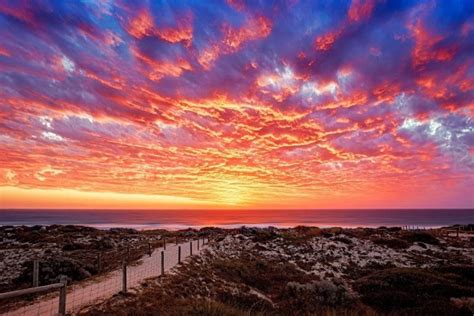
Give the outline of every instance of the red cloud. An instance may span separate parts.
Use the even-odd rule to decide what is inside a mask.
[[[360,22],[360,21],[368,19],[370,17],[375,6],[375,0],[352,0],[352,2],[348,12],[348,15],[349,21],[354,22]]]
[[[11,55],[8,50],[2,47],[0,47],[0,55],[7,57],[10,57]]]
[[[457,52],[458,48],[456,46],[438,47],[434,47],[444,39],[444,36],[438,34],[434,34],[424,27],[422,20],[419,17],[417,20],[408,24],[407,27],[411,33],[414,41],[414,47],[412,53],[412,63],[415,68],[419,68],[422,67],[428,63],[434,61],[443,62],[451,60]]]
[[[189,45],[193,37],[192,19],[190,15],[178,20],[177,25],[173,27],[166,27],[160,28],[155,25],[151,12],[146,9],[142,9],[129,23],[126,29],[129,34],[138,39],[148,36],[156,36],[170,43],[187,42]]]
[[[212,45],[206,48],[200,53],[198,57],[198,61],[205,69],[209,69],[214,61],[218,58],[221,53],[221,49],[219,45],[217,44],[212,44]]]
[[[76,25],[67,25],[64,30],[49,30],[34,13],[29,19],[37,19],[38,29],[25,22],[28,11],[9,12],[4,22],[11,25],[0,48],[1,90],[2,110],[0,114],[0,183],[25,188],[85,188],[96,191],[126,192],[130,190],[149,195],[160,194],[215,202],[215,207],[239,200],[236,207],[266,206],[274,200],[276,206],[317,207],[321,196],[329,196],[332,201],[346,200],[352,203],[358,195],[372,201],[374,192],[393,192],[394,197],[410,198],[405,191],[423,195],[435,183],[437,195],[448,181],[470,180],[471,168],[464,178],[458,169],[467,168],[466,160],[473,152],[468,120],[474,114],[472,63],[464,51],[466,36],[473,33],[468,23],[458,29],[459,34],[437,34],[416,17],[409,26],[414,51],[389,48],[401,44],[389,37],[364,43],[366,29],[353,25],[374,15],[374,1],[353,1],[345,20],[311,42],[304,41],[310,34],[305,23],[287,31],[289,17],[300,19],[297,11],[280,21],[260,16],[249,7],[237,12],[226,5],[222,8],[236,19],[205,21],[186,15],[171,25],[161,25],[161,15],[143,9],[130,19],[118,18],[130,36],[109,28],[109,21],[102,25],[84,18]],[[358,38],[377,59],[363,49],[317,54],[311,49],[326,51],[340,44],[358,45]],[[243,51],[221,67],[210,68],[219,56]],[[213,37],[206,47],[192,46],[193,32],[201,38]],[[269,38],[261,48],[251,43],[268,38],[279,22],[279,37]],[[181,45],[157,44],[158,40],[188,45],[186,50]],[[242,18],[244,22],[238,26],[228,23]],[[373,24],[390,33],[388,25]],[[460,53],[447,43],[458,43]],[[279,44],[296,43],[294,48]],[[278,64],[289,69],[277,71]],[[265,14],[281,14],[272,9]],[[381,197],[386,205],[396,205]],[[444,62],[443,68],[431,62]],[[400,21],[395,21],[397,33]],[[187,59],[193,53],[196,60]],[[405,41],[402,49],[412,42]]]
[[[245,9],[245,5],[243,1],[241,0],[226,0],[227,4],[232,7],[238,11],[243,11]]]
[[[181,41],[190,43],[193,37],[193,30],[191,25],[189,24],[181,24],[176,28],[165,28],[157,30],[157,33],[160,38],[171,43],[176,43],[181,42]]]
[[[140,39],[146,36],[154,35],[155,24],[154,26],[153,18],[150,12],[146,9],[142,9],[129,23],[127,28],[127,32],[135,38]]]
[[[182,58],[178,58],[172,61],[166,60],[156,60],[144,54],[137,48],[132,48],[132,54],[140,61],[147,65],[142,70],[149,79],[153,81],[159,81],[162,77],[166,76],[179,77],[183,71],[187,70],[188,71],[192,70],[191,64],[186,60]]]
[[[268,37],[270,35],[272,28],[272,24],[270,20],[262,16],[259,17],[248,19],[244,25],[240,28],[235,28],[227,24],[223,24],[222,31],[224,34],[223,38],[220,43],[215,43],[204,49],[197,58],[199,63],[206,69],[209,69],[212,64],[220,55],[232,53],[239,50],[245,42]]]
[[[27,2],[20,1],[14,2],[10,2],[4,1],[0,3],[0,13],[11,16],[25,23],[30,24],[35,24],[33,12],[30,8],[28,8]],[[10,3],[15,3],[15,6],[11,6]]]
[[[272,26],[271,21],[264,17],[257,17],[257,18],[248,20],[243,27],[237,29],[232,27],[228,25],[224,25],[223,29],[224,37],[222,41],[223,44],[229,47],[233,50],[237,50],[242,44],[248,41],[267,37],[271,32]]]
[[[315,43],[314,43],[317,50],[320,50],[325,51],[331,49],[337,39],[341,34],[343,30],[337,30],[330,32],[323,35],[319,36],[315,39]]]
[[[375,6],[375,0],[353,0],[349,9],[348,14],[348,19],[342,23],[335,29],[326,33],[315,38],[314,43],[316,50],[326,51],[331,49],[337,40],[343,33],[347,28],[349,23],[358,22],[368,19],[370,17]]]

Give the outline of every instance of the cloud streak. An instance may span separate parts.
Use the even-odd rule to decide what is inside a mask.
[[[309,208],[332,207],[472,207],[474,203],[470,191],[474,183],[474,125],[472,120],[474,105],[474,14],[469,1],[460,1],[453,5],[443,2],[352,0],[341,5],[298,1],[263,3],[232,1],[215,4],[176,2],[164,5],[153,2],[137,4],[124,1],[53,3],[46,5],[34,2],[5,3],[0,5],[0,96],[0,185],[21,200],[29,190],[45,190],[52,193],[67,190],[121,194],[129,193],[159,203],[153,196],[162,197],[169,208],[173,201],[189,201],[201,207]]]

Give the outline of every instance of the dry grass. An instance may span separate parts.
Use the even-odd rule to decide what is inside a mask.
[[[155,282],[150,281],[139,294],[125,297],[117,297],[83,314],[90,315],[100,315],[104,314],[119,315],[281,315],[370,315],[371,309],[358,303],[347,291],[344,286],[335,284],[329,281],[319,281],[318,277],[304,273],[293,264],[269,261],[246,255],[236,258],[216,258],[209,261],[204,261],[197,256],[178,269],[178,273],[164,276]]]
[[[443,240],[442,244],[435,236],[425,232],[408,232],[397,229],[321,229],[313,227],[298,227],[294,229],[259,229],[245,228],[228,231],[217,230],[213,231],[220,246],[215,245],[212,252],[190,259],[171,274],[149,281],[136,295],[118,296],[84,313],[90,315],[318,315],[467,315],[473,303],[464,297],[474,297],[474,268],[471,258],[459,250],[449,251],[450,246],[459,244],[464,249],[470,245],[468,241]],[[365,265],[350,264],[341,276],[336,277],[321,273],[314,273],[314,262],[301,256],[315,251],[314,244],[330,246],[319,249],[318,263],[328,266],[334,263],[337,255],[350,257],[362,251],[358,247],[363,247],[362,252],[383,251],[410,255],[411,264],[417,268],[397,268],[392,261],[363,260]],[[441,263],[430,268],[421,268],[428,261],[437,258]],[[409,245],[418,245],[414,249],[424,248],[420,252],[409,250]],[[345,250],[336,255],[334,247]],[[445,265],[448,263],[467,263],[463,265]],[[441,251],[435,254],[430,248]],[[403,260],[396,256],[393,260]]]
[[[469,309],[457,306],[451,302],[451,298],[474,297],[474,266],[449,266],[433,270],[413,268],[394,268],[375,272],[355,282],[355,288],[361,295],[362,302],[382,313],[390,313],[434,315],[473,315]]]

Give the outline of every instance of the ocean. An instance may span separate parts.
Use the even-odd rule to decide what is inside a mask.
[[[474,209],[379,209],[363,210],[359,209],[347,210],[329,210],[322,210],[0,210],[0,225],[39,225],[64,224],[82,225],[105,229],[115,227],[127,227],[141,230],[158,228],[174,230],[188,228],[198,228],[211,226],[227,228],[244,226],[255,227],[290,227],[301,225],[324,227],[368,227],[391,226],[412,226],[432,228],[457,224],[474,224]]]

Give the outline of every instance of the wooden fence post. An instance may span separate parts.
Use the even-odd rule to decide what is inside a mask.
[[[178,246],[178,264],[182,263],[181,262],[181,246]]]
[[[66,306],[67,286],[67,277],[65,276],[61,276],[60,281],[63,285],[60,289],[59,302],[58,311],[58,315],[63,316],[67,315],[66,314]]]
[[[163,247],[165,251],[166,249],[166,237],[164,237],[163,240]]]
[[[122,264],[122,291],[124,294],[127,293],[127,264],[125,260],[124,260]]]
[[[192,239],[190,242],[190,256],[192,256]]]
[[[164,251],[161,251],[161,275],[164,275]]]
[[[39,285],[39,262],[36,258],[33,262],[33,287],[38,287]]]
[[[176,236],[176,245],[178,245],[178,236]]]
[[[151,244],[152,243],[148,242],[148,253],[151,258],[152,253],[152,249]]]
[[[199,252],[200,246],[200,239],[198,236],[197,243],[197,249]]]
[[[131,246],[127,245],[127,261],[130,261],[130,247]]]

